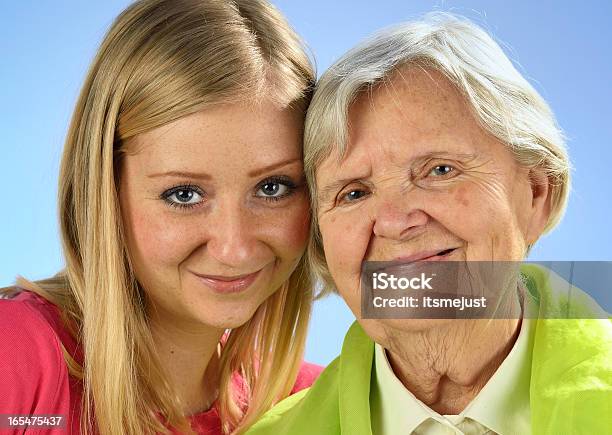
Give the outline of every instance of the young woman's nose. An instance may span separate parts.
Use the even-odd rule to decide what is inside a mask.
[[[231,205],[227,204],[210,213],[206,222],[209,238],[207,244],[207,253],[224,266],[239,268],[247,267],[257,258],[258,241],[255,229],[260,223],[256,222],[256,218],[240,205]]]

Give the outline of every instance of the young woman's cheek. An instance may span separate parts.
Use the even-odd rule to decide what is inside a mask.
[[[149,270],[157,268],[173,267],[178,265],[189,253],[196,249],[200,239],[197,229],[198,223],[191,219],[185,219],[185,216],[172,216],[168,210],[161,209],[157,206],[150,209],[143,208],[132,211],[128,218],[131,231],[131,239],[129,245],[141,267]]]
[[[308,240],[310,225],[310,207],[306,195],[299,194],[300,196],[292,199],[290,203],[283,207],[271,208],[261,215],[256,218],[261,221],[262,233],[262,238],[267,239],[267,243],[273,245],[274,250],[282,254],[283,256],[300,257],[306,247]]]
[[[292,223],[287,226],[286,232],[287,244],[294,250],[299,251],[303,251],[307,245],[309,234],[311,218],[309,202],[305,200],[299,203],[295,208],[289,212],[290,214],[288,221]]]

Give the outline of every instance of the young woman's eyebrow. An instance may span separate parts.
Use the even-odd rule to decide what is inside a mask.
[[[151,174],[147,176],[148,178],[171,177],[177,177],[195,179],[210,180],[211,178],[210,174],[185,171],[167,171],[167,172]]]
[[[255,169],[251,171],[246,174],[250,177],[256,177],[261,175],[267,172],[287,166],[302,161],[301,157],[299,158],[293,158],[274,163],[261,168]]]
[[[166,172],[156,173],[148,175],[147,178],[172,177],[177,177],[195,179],[209,180],[212,178],[209,174],[196,172],[184,171],[168,171]],[[301,158],[293,158],[262,167],[254,170],[247,174],[251,177],[255,177],[267,172],[298,162],[301,162]]]

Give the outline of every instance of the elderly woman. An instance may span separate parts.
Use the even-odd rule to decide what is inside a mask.
[[[312,190],[315,222],[309,257],[328,289],[334,286],[358,318],[347,334],[340,357],[331,364],[307,393],[287,399],[266,415],[249,434],[510,434],[611,433],[612,337],[611,323],[579,305],[589,297],[574,289],[581,319],[549,319],[547,313],[556,313],[564,299],[556,296],[544,269],[523,268],[523,280],[517,272],[510,283],[505,315],[492,319],[364,319],[360,294],[362,266],[373,261],[415,262],[452,261],[460,263],[522,261],[539,237],[559,222],[569,193],[569,163],[563,140],[549,107],[514,67],[497,44],[481,29],[461,18],[443,14],[384,31],[346,54],[323,75],[308,113],[305,144],[306,173]]]

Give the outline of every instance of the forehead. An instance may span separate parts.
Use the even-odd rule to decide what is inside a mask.
[[[245,103],[215,105],[139,135],[127,141],[125,148],[126,154],[135,157],[145,169],[205,168],[218,167],[227,168],[241,166],[254,166],[263,165],[285,158],[300,158],[301,151],[302,116],[298,111],[281,108],[270,102],[264,102],[256,105]]]
[[[348,114],[348,133],[347,150],[341,159],[337,149],[332,150],[328,157],[318,169],[337,166],[339,159],[341,165],[358,157],[365,152],[385,154],[402,152],[407,158],[412,153],[421,153],[426,150],[439,152],[452,151],[470,153],[469,145],[487,135],[476,120],[465,98],[443,74],[435,70],[413,66],[408,66],[397,70],[383,82],[361,92],[350,107]]]

